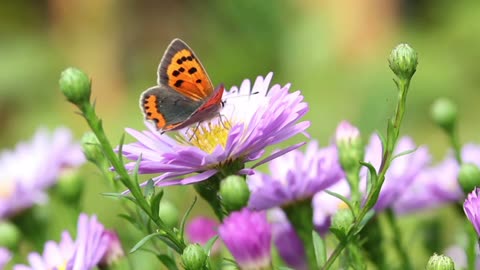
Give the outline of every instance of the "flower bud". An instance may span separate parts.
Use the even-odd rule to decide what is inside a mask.
[[[16,249],[21,237],[21,235],[20,231],[14,224],[7,221],[0,221],[0,247],[4,247],[8,248],[12,250]]]
[[[334,228],[346,234],[351,225],[354,221],[354,218],[352,213],[350,209],[346,208],[342,209],[341,209],[333,216],[332,221],[331,228]]]
[[[78,203],[81,197],[83,191],[84,185],[84,179],[81,178],[77,170],[73,169],[64,169],[61,174],[58,182],[55,189],[63,200],[68,203],[74,204]]]
[[[336,143],[339,154],[339,160],[341,165],[345,172],[351,172],[357,174],[361,166],[359,162],[363,160],[364,156],[364,146],[360,136],[360,132],[357,128],[346,121],[342,121],[338,126],[336,130]]]
[[[113,265],[125,256],[125,254],[121,244],[121,242],[116,232],[112,230],[105,230],[103,234],[103,235],[107,237],[109,243],[106,251],[99,263],[101,267],[101,269],[108,269],[108,266],[112,266]]]
[[[159,211],[159,215],[162,220],[168,227],[172,228],[176,226],[177,226],[179,218],[179,214],[177,209],[174,204],[173,204],[169,201],[165,199],[163,199],[160,204]]]
[[[241,176],[231,175],[226,178],[221,182],[220,189],[220,194],[222,198],[222,202],[225,207],[228,211],[234,211],[239,210],[246,206],[248,202],[250,196],[250,192],[248,186],[246,182]]]
[[[418,57],[416,52],[407,44],[398,44],[392,51],[388,59],[391,70],[396,74],[399,79],[406,80],[410,80],[414,74],[416,70],[418,63]]]
[[[81,104],[89,102],[91,93],[91,82],[87,75],[82,71],[76,68],[70,67],[63,71],[60,78],[59,83],[60,88],[63,93],[68,101],[78,106],[82,105]]]
[[[207,255],[203,247],[198,244],[189,244],[184,250],[182,255],[181,258],[183,265],[186,270],[192,270],[205,269],[206,262],[207,258]]]
[[[436,100],[432,106],[431,110],[431,114],[434,121],[437,125],[444,129],[448,131],[452,131],[455,125],[457,118],[457,106],[449,99],[445,98],[441,98]]]
[[[469,163],[465,163],[461,165],[460,170],[458,175],[458,179],[459,183],[463,190],[465,194],[469,193],[477,187],[480,187],[480,170],[475,164]]]
[[[81,140],[82,147],[85,157],[90,161],[94,163],[96,163],[104,158],[103,152],[100,148],[99,142],[96,136],[93,132],[89,131],[84,134]]]
[[[456,268],[452,259],[444,255],[439,255],[435,254],[430,257],[430,258],[427,265],[426,270],[453,270]]]

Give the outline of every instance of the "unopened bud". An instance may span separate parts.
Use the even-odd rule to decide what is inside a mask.
[[[461,187],[465,194],[467,194],[471,192],[476,188],[474,187],[480,187],[480,169],[474,164],[470,163],[466,163],[461,165],[460,170],[458,176],[458,180]]]
[[[248,202],[250,196],[250,192],[247,184],[244,178],[239,176],[233,175],[222,180],[220,187],[220,194],[222,198],[222,202],[225,207],[228,211],[234,211],[239,210],[246,206]]]
[[[16,249],[21,237],[21,235],[20,231],[14,224],[7,221],[0,221],[0,247],[4,247],[8,248],[12,250]]]
[[[346,121],[342,121],[338,126],[336,130],[336,143],[339,154],[339,160],[341,165],[345,172],[357,174],[361,166],[359,162],[363,160],[364,156],[364,146],[358,128],[357,128]]]
[[[432,106],[431,113],[433,119],[436,124],[447,131],[452,131],[455,125],[457,118],[457,106],[449,99],[445,98],[441,98],[436,100]]]
[[[392,51],[388,60],[389,61],[389,65],[392,71],[396,74],[398,78],[405,80],[410,80],[414,74],[416,70],[418,63],[418,57],[416,51],[407,44],[398,44]]]
[[[60,88],[63,93],[69,102],[79,106],[85,103],[89,102],[91,93],[91,82],[88,76],[82,71],[76,68],[70,67],[63,71],[60,78],[59,83]]]
[[[206,265],[207,255],[203,247],[198,244],[190,244],[185,248],[181,257],[182,262],[185,269],[188,270],[194,270],[205,269]]]
[[[159,211],[159,215],[160,217],[166,225],[172,228],[176,226],[178,222],[179,218],[179,214],[177,209],[174,204],[169,201],[165,199],[163,199],[160,204]]]
[[[426,270],[453,270],[456,268],[452,259],[444,255],[439,255],[435,254],[430,257],[430,258],[427,265]]]

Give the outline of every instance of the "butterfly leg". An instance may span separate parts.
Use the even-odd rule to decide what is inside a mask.
[[[196,133],[198,130],[201,123],[202,122],[198,122],[195,126],[195,130],[194,128],[191,137],[190,135],[189,141],[190,141],[194,138],[192,137],[196,137]],[[186,132],[190,130],[190,127],[189,127]],[[198,141],[198,138],[197,139]]]

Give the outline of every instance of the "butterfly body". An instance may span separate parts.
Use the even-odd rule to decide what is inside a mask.
[[[154,122],[156,128],[163,132],[177,130],[199,122],[208,120],[218,115],[222,105],[222,99],[224,88],[221,84],[215,90],[205,70],[193,52],[184,42],[179,39],[175,39],[168,47],[160,63],[158,70],[158,85],[150,88],[143,92],[140,99],[140,106],[146,119]]]

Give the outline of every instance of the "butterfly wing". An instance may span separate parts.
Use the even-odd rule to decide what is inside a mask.
[[[158,85],[166,85],[183,95],[195,101],[199,101],[204,100],[212,94],[214,89],[212,84],[205,70],[192,50],[180,39],[174,39],[167,49],[160,63],[158,71]]]
[[[203,101],[195,101],[164,85],[161,85],[152,87],[143,92],[140,98],[140,106],[145,116],[145,119],[152,121],[158,130],[166,131],[173,130],[181,124],[190,118],[191,115],[202,105]]]

